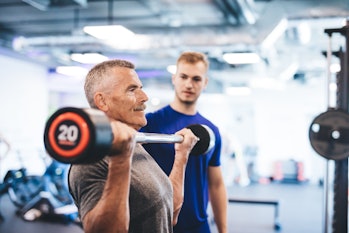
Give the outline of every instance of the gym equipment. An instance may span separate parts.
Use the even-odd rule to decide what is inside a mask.
[[[68,186],[66,183],[67,178],[64,171],[69,168],[65,164],[61,164],[56,161],[52,161],[52,162],[47,168],[45,172],[42,177],[41,187],[38,193],[34,196],[21,207],[17,212],[23,219],[29,221],[33,221],[39,218],[48,219],[52,221],[73,222],[79,224],[78,214],[78,210],[73,201],[68,190]]]
[[[347,232],[348,226],[348,182],[349,130],[349,118],[348,114],[349,94],[349,52],[343,51],[341,47],[338,52],[332,52],[331,45],[331,38],[333,33],[338,33],[345,37],[345,44],[346,50],[349,50],[349,22],[347,19],[346,25],[341,28],[331,29],[325,29],[325,33],[329,35],[329,45],[326,55],[328,63],[327,92],[328,90],[328,107],[327,111],[317,116],[311,124],[309,130],[309,138],[312,146],[315,151],[326,159],[326,169],[324,179],[324,189],[325,193],[324,204],[324,233],[328,232],[329,225],[332,225],[332,233]],[[330,69],[332,55],[338,56],[340,63],[340,71],[333,74]],[[333,187],[333,203],[332,224],[328,224],[329,218],[329,186]],[[334,170],[333,184],[330,185],[329,164],[330,159],[334,162]],[[330,85],[334,85],[337,87],[335,93],[330,89]],[[335,104],[331,104],[330,97],[334,96]]]
[[[95,109],[83,109],[71,107],[66,107],[58,110],[49,118],[46,124],[44,134],[44,145],[49,155],[58,161],[71,164],[76,163],[90,163],[98,161],[108,154],[112,145],[113,135],[109,119],[102,111]],[[194,147],[191,152],[192,155],[196,155],[205,154],[212,149],[215,143],[215,138],[214,134],[210,128],[204,125],[196,124],[188,126],[199,139],[198,143]],[[135,141],[141,143],[174,143],[183,141],[183,136],[172,134],[141,133],[137,133]]]
[[[17,170],[8,170],[4,178],[3,183],[6,187],[7,192],[11,201],[16,207],[21,208],[27,203],[34,197],[39,194],[43,187],[43,179],[41,176],[33,175],[28,175],[26,168],[21,168]]]
[[[279,200],[275,199],[251,199],[233,198],[229,198],[228,201],[229,204],[234,203],[245,204],[264,205],[269,205],[273,206],[275,210],[274,215],[274,230],[279,231],[280,231],[282,227],[279,218]]]
[[[328,159],[339,160],[344,159],[348,157],[349,147],[349,114],[344,112],[343,110],[335,109],[330,109],[316,117],[312,122],[310,127],[309,134],[310,141],[313,148],[317,153],[324,157]]]
[[[7,193],[11,201],[17,208],[16,214],[23,219],[27,221],[34,221],[38,219],[43,219],[51,221],[59,221],[65,223],[70,223],[72,222],[81,225],[81,223],[78,217],[78,211],[70,195],[66,181],[66,172],[69,166],[65,164],[61,164],[56,161],[52,161],[42,176],[38,175],[28,175],[26,168],[22,168],[14,170],[8,170],[0,187],[0,196]]]

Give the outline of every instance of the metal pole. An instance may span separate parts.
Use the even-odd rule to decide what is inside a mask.
[[[324,206],[323,225],[323,233],[328,233],[329,225],[329,204],[329,165],[330,161],[327,159],[326,159],[325,163],[325,167],[324,184],[324,201],[323,208]]]

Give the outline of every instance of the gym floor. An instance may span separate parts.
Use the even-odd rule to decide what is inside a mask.
[[[269,201],[278,201],[278,220],[281,228],[279,231],[275,230],[275,211],[277,206],[273,205],[241,203],[234,202],[229,204],[228,213],[229,233],[269,233],[273,232],[292,233],[318,233],[323,231],[323,187],[318,185],[306,184],[282,184],[272,183],[267,185],[257,184],[253,184],[246,187],[234,186],[228,188],[230,198],[237,200],[243,199],[244,200]],[[83,233],[82,229],[74,223],[67,224],[56,222],[41,221],[27,222],[16,216],[15,212],[16,210],[14,206],[5,194],[0,201],[0,210],[5,220],[0,224],[0,232],[5,233],[39,233],[43,232],[58,233]],[[215,226],[212,223],[212,233],[217,233]]]

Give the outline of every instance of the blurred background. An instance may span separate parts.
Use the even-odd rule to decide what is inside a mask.
[[[141,0],[137,1],[99,0],[0,0],[0,91],[1,107],[0,134],[4,139],[0,144],[0,175],[1,181],[10,169],[26,168],[29,174],[41,176],[47,169],[50,159],[45,151],[43,143],[43,132],[47,118],[57,109],[65,106],[88,107],[83,91],[84,76],[93,65],[106,59],[119,58],[130,60],[135,64],[140,78],[149,97],[146,111],[153,111],[169,103],[173,96],[170,77],[178,55],[185,50],[201,51],[208,55],[210,61],[209,84],[199,101],[199,110],[219,127],[223,138],[222,166],[227,187],[232,190],[248,188],[254,185],[291,184],[299,193],[298,185],[315,187],[320,202],[313,205],[321,206],[322,185],[327,161],[313,151],[309,143],[308,132],[312,120],[329,106],[327,80],[329,72],[336,72],[335,68],[339,61],[335,56],[329,63],[326,57],[327,49],[336,50],[345,47],[345,37],[335,34],[330,37],[323,30],[344,27],[349,13],[349,0]],[[322,214],[320,209],[316,216],[317,226],[301,232],[320,232]],[[8,151],[5,140],[11,145]]]

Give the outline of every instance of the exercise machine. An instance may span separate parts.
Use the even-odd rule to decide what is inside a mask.
[[[349,22],[347,19],[346,25],[341,28],[329,29],[325,29],[325,33],[329,36],[329,45],[326,55],[328,63],[328,78],[327,83],[328,99],[328,109],[316,117],[312,122],[309,129],[309,137],[311,145],[318,154],[326,159],[326,171],[324,181],[324,224],[323,228],[325,233],[329,231],[329,216],[330,208],[329,201],[330,194],[329,189],[330,185],[329,174],[329,161],[334,162],[334,170],[333,185],[332,233],[340,233],[348,231],[348,168],[349,146],[349,115],[348,113],[349,101]],[[345,41],[345,48],[340,48],[339,51],[332,52],[332,34],[338,34],[344,37]],[[331,72],[332,56],[338,57],[340,62],[340,71],[334,74]],[[335,94],[330,87],[335,85],[336,89]]]
[[[0,195],[8,194],[10,200],[17,208],[16,214],[26,221],[34,221],[39,219],[43,219],[51,221],[60,221],[66,223],[73,222],[80,225],[77,209],[69,193],[67,183],[67,165],[53,160],[47,167],[44,174],[42,176],[36,175],[28,175],[26,168],[22,168],[13,170],[9,170],[6,174],[0,187]]]

